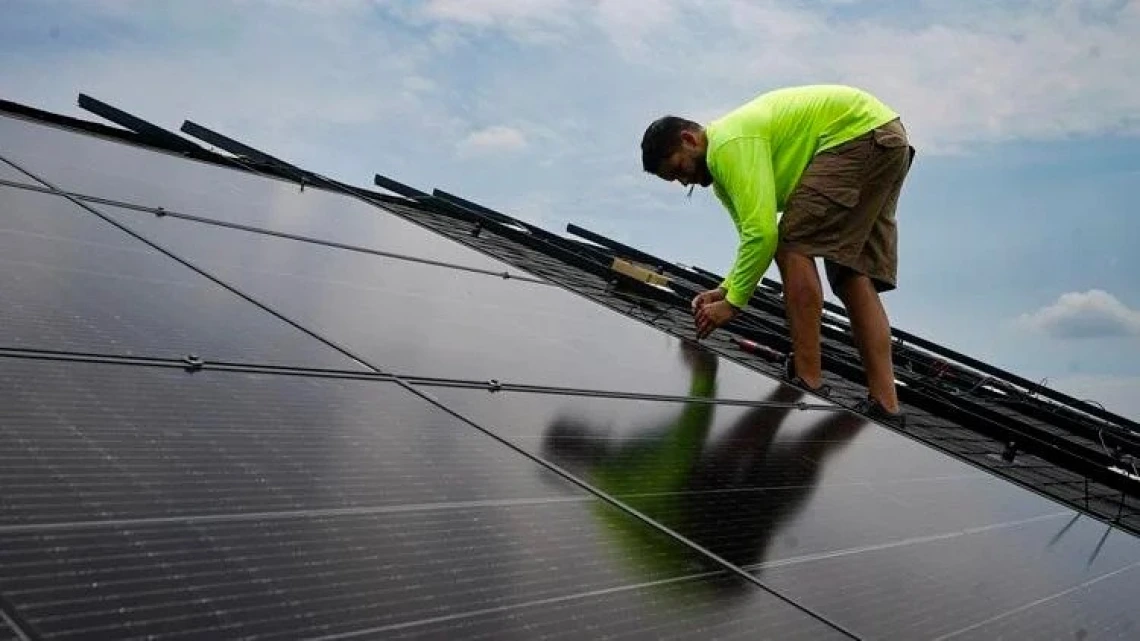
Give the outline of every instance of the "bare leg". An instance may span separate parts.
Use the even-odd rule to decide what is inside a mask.
[[[823,299],[822,286],[815,262],[811,257],[789,251],[777,250],[777,263],[781,273],[785,295],[785,310],[788,319],[794,354],[795,373],[809,387],[816,388],[822,383],[821,342],[820,336]]]
[[[899,409],[892,358],[889,321],[879,295],[868,276],[854,273],[843,280],[839,294],[847,310],[855,337],[866,371],[869,395],[880,403],[885,410],[895,414]]]

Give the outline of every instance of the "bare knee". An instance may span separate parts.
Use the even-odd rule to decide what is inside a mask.
[[[820,289],[819,277],[813,257],[802,254],[782,250],[777,252],[776,258],[784,283],[784,288],[789,296],[796,296],[806,294],[810,295]]]
[[[812,273],[802,270],[797,276],[787,279],[784,285],[786,298],[793,304],[802,306],[806,305],[818,307],[822,305],[823,292],[818,278]]]
[[[835,288],[835,293],[848,308],[859,305],[878,298],[878,293],[869,277],[865,275],[856,273],[845,274],[842,280]]]
[[[775,261],[782,277],[786,279],[788,271],[792,268],[794,262],[797,254],[788,251],[782,247],[778,247],[775,256]]]

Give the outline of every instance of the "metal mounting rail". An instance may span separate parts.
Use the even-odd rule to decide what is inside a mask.
[[[1140,432],[1140,424],[1056,390],[1050,389],[1009,372],[900,329],[891,328],[891,334],[900,340],[899,346],[904,346],[909,343],[930,353],[951,360],[1034,394],[1038,394],[1099,419],[1136,432]],[[704,270],[688,270],[670,262],[573,224],[567,226],[568,232],[640,261],[654,265],[674,275],[687,278],[710,288],[718,286],[722,278]],[[824,308],[845,320],[849,321],[846,310],[841,306],[825,301]],[[776,293],[781,293],[783,289],[781,284],[765,278],[760,283]],[[1113,434],[1112,437],[1128,441],[1132,447],[1140,447],[1140,435],[1133,440],[1121,434]]]
[[[85,94],[80,93],[76,104],[82,108],[134,132],[158,145],[183,153],[198,154],[206,151],[192,141]]]
[[[558,235],[535,225],[526,222],[472,201],[439,189],[433,189],[432,196],[483,215],[489,218],[510,226],[520,226],[530,233],[550,243],[576,253],[581,253],[598,262],[608,262],[608,258],[600,247],[590,244],[584,243],[576,239]]]
[[[392,179],[377,174],[374,180],[377,185],[401,195],[416,199],[419,205],[435,213],[474,224],[471,233],[476,235],[487,230],[541,253],[548,255],[621,287],[633,290],[646,297],[662,302],[675,304],[688,300],[697,293],[684,285],[673,285],[671,292],[654,287],[626,275],[613,271],[608,263],[602,263],[543,238],[503,223],[475,210],[460,206],[454,202],[429,195]]]

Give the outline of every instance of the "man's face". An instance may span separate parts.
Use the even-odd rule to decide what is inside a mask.
[[[707,164],[704,152],[697,143],[696,139],[690,133],[684,133],[679,147],[663,162],[657,174],[661,178],[669,182],[679,182],[684,186],[698,185],[703,187],[707,187],[712,184],[713,180]]]

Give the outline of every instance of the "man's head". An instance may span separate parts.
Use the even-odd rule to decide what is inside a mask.
[[[698,123],[676,116],[666,116],[656,120],[647,127],[641,143],[643,170],[670,182],[677,181],[686,186],[695,185],[706,187],[712,184],[713,180],[706,161],[707,140],[703,127]]]

